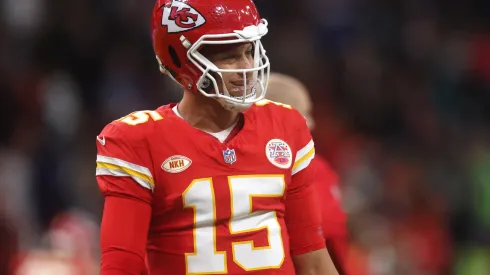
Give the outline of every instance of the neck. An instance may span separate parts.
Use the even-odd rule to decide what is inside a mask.
[[[219,132],[232,126],[238,119],[240,112],[227,110],[216,100],[212,98],[208,98],[200,94],[185,90],[183,98],[178,106],[178,111],[187,122],[196,128],[209,132]]]

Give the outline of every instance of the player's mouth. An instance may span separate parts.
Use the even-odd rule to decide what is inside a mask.
[[[228,90],[229,96],[235,99],[240,100],[244,100],[244,95],[243,97],[245,86],[244,88],[243,82],[229,82],[234,85]],[[247,91],[245,96],[245,100],[256,97],[257,91],[256,87],[255,87],[254,83],[250,82],[251,83],[247,83]],[[241,83],[243,85],[238,85]]]
[[[246,83],[243,81],[238,81],[232,82],[234,81],[230,82],[233,86],[233,87],[231,90],[231,92],[241,92],[243,93],[245,87],[245,83],[248,91],[249,93],[249,90],[250,92],[257,82],[255,81],[247,81]]]
[[[245,100],[248,99],[256,97],[256,88],[253,86],[252,85],[250,89],[248,89],[250,92],[249,91],[245,97]],[[244,97],[242,96],[234,96],[232,97],[239,100],[243,100]],[[232,89],[233,92],[243,92],[244,88],[242,86],[240,90],[238,90]]]

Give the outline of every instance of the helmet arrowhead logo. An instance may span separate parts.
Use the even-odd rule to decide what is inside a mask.
[[[163,6],[162,26],[167,26],[168,30],[168,33],[177,33],[187,31],[198,27],[202,25],[206,22],[205,18],[195,9],[189,5],[185,3],[177,1],[171,1],[173,2]]]

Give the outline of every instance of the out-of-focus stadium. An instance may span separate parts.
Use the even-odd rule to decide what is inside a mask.
[[[340,176],[343,205],[349,219],[350,247],[348,265],[349,275],[490,275],[490,1],[480,0],[457,1],[401,0],[256,0],[259,11],[269,22],[270,31],[263,42],[274,71],[295,76],[306,84],[314,101],[316,127],[313,133],[318,154],[324,155]],[[99,227],[103,202],[95,180],[95,138],[104,125],[135,110],[148,110],[181,99],[181,89],[160,74],[151,43],[149,24],[153,1],[118,0],[0,0],[0,274],[14,275],[74,274],[87,275],[98,274],[99,258]]]

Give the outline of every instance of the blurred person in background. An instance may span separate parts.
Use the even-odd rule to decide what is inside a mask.
[[[14,260],[15,257],[18,252],[18,237],[15,231],[15,229],[11,222],[5,217],[4,213],[5,211],[0,204],[0,274],[10,275],[13,274]],[[0,199],[2,197],[0,193]]]
[[[270,65],[260,39],[268,33],[267,21],[260,17],[253,2],[249,0],[190,0],[186,1],[158,0],[155,4],[152,21],[153,46],[161,71],[183,87],[183,98],[179,103],[162,106],[155,110],[134,112],[107,125],[97,137],[97,160],[96,177],[105,201],[101,232],[101,275],[138,274],[144,273],[146,259],[149,274],[249,274],[319,275],[337,275],[319,231],[321,218],[314,187],[314,167],[309,165],[314,156],[315,149],[306,121],[296,110],[262,100],[266,94]]]
[[[47,231],[42,237],[43,246],[27,251],[21,251],[12,263],[15,269],[15,275],[87,275],[98,274],[99,263],[97,247],[99,227],[91,218],[84,213],[79,211],[71,211],[69,212],[61,213],[54,218]]]
[[[320,155],[316,154],[310,165],[315,168],[315,186],[321,203],[322,219],[322,228],[327,248],[331,256],[332,260],[340,274],[346,274],[346,263],[349,247],[348,243],[347,218],[342,208],[340,199],[340,195],[339,177],[326,160]],[[307,87],[297,79],[291,76],[279,73],[271,73],[266,98],[272,101],[289,105],[299,111],[305,118],[310,130],[314,130],[315,124],[312,114],[313,106]]]

